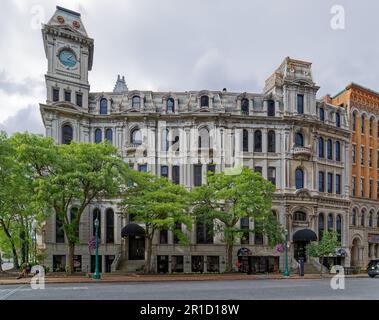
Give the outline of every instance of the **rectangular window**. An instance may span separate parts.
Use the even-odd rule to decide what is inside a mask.
[[[352,146],[352,160],[353,164],[356,164],[356,146],[354,143]]]
[[[57,88],[53,88],[52,91],[52,98],[53,102],[58,102],[59,100],[59,89]]]
[[[360,158],[362,167],[364,164],[364,157],[365,147],[363,146],[361,146],[361,153]]]
[[[76,105],[80,107],[84,106],[83,105],[83,95],[79,93],[77,93],[76,96]]]
[[[178,166],[173,166],[172,169],[172,180],[175,184],[179,184],[180,182],[180,167]]]
[[[356,177],[352,177],[352,196],[354,196],[355,198],[356,194],[356,190],[357,184]]]
[[[377,169],[379,169],[379,150],[377,153]],[[379,132],[379,127],[378,130]]]
[[[160,244],[167,244],[168,242],[168,231],[166,230],[160,230]]]
[[[379,199],[379,179],[377,182],[377,199]],[[379,225],[379,220],[378,222],[378,227]]]
[[[244,217],[240,219],[240,227],[243,232],[241,236],[241,244],[249,244],[249,228],[250,230],[249,223],[249,219],[248,217]]]
[[[196,272],[203,273],[204,271],[204,256],[191,256],[191,270],[192,272]]]
[[[161,177],[166,177],[167,179],[169,175],[168,172],[169,174],[168,170],[168,166],[164,166],[166,165],[162,166],[161,167]]]
[[[219,272],[219,256],[207,256],[207,272]]]
[[[64,93],[64,98],[66,102],[71,102],[71,91],[65,90]]]
[[[297,113],[302,114],[304,113],[304,95],[302,95],[298,94],[297,97]]]
[[[255,230],[254,235],[254,244],[257,245],[263,245],[264,243],[264,239],[263,234],[261,230],[261,223],[256,221],[255,220],[254,227]]]
[[[364,191],[364,179],[362,176],[360,180],[360,185],[361,197],[364,197],[365,192]]]
[[[96,261],[96,257],[95,255],[91,255],[90,261],[91,263],[91,273],[94,273],[95,271]],[[99,271],[101,274],[102,270],[102,255],[98,255],[98,265]]]
[[[262,176],[262,172],[263,170],[261,166],[256,166],[255,168],[254,166],[254,171],[260,173]]]
[[[140,164],[142,165],[138,165],[138,171],[143,172],[147,172],[147,164]]]
[[[369,184],[369,198],[372,198],[373,196],[373,179],[370,179]]]
[[[64,243],[65,241],[65,236],[64,232],[62,219],[60,219],[57,215],[56,220],[56,243]]]
[[[65,271],[66,263],[66,256],[64,255],[53,255],[53,272],[63,272]]]
[[[327,176],[327,192],[329,193],[333,193],[333,173],[328,173]]]
[[[275,187],[276,185],[276,168],[272,167],[269,167],[268,170],[268,181],[270,181]]]
[[[194,165],[194,186],[201,186],[202,184],[202,165]]]
[[[369,167],[372,167],[373,151],[373,149],[370,149],[369,152]]]
[[[182,256],[171,256],[171,272],[175,273],[180,273],[184,272],[184,257]]]
[[[80,255],[74,255],[74,272],[82,272],[82,256]]]
[[[325,173],[321,171],[319,173],[319,192],[325,192]]]
[[[336,175],[336,194],[341,194],[341,175],[337,174]]]

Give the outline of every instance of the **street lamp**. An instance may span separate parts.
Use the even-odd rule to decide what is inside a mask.
[[[34,242],[34,263],[36,264],[37,247],[37,222],[35,221],[33,221],[32,225],[34,240],[33,238]]]
[[[95,265],[95,272],[92,277],[93,279],[98,280],[102,277],[101,276],[99,272],[98,255],[98,235],[99,221],[97,216],[94,222],[95,230],[96,244],[96,248]]]
[[[285,233],[285,270],[283,275],[286,277],[289,277],[289,273],[288,260],[288,231],[286,228]]]

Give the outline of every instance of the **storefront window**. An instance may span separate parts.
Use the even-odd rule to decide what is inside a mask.
[[[219,256],[207,256],[207,272],[219,272]]]
[[[171,259],[171,272],[175,272],[180,273],[184,272],[184,257],[182,256],[172,256]]]
[[[192,272],[198,272],[203,273],[204,271],[204,257],[202,256],[192,256],[191,259]]]

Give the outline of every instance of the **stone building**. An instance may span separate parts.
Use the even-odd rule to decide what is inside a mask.
[[[351,130],[351,192],[352,206],[350,212],[350,240],[349,247],[351,248],[352,258],[351,262],[353,266],[366,267],[369,259],[379,259],[379,156],[379,93],[356,84],[352,83],[334,97],[329,99],[331,102],[344,108],[348,111]]]
[[[295,266],[295,259],[305,257],[310,268],[319,265],[318,261],[305,256],[305,247],[309,242],[318,240],[324,229],[336,230],[340,236],[342,246],[334,258],[346,266],[350,265],[349,214],[349,151],[350,134],[346,109],[325,100],[319,102],[316,97],[319,88],[313,81],[311,63],[292,59],[287,57],[268,79],[261,93],[230,92],[225,89],[219,91],[157,92],[129,89],[123,77],[118,76],[113,92],[90,92],[88,73],[92,68],[94,43],[85,30],[80,14],[57,6],[56,12],[42,30],[44,44],[48,65],[46,77],[47,99],[40,107],[47,136],[55,138],[56,143],[68,143],[72,140],[97,143],[107,140],[118,148],[130,168],[166,177],[189,188],[205,183],[207,170],[218,172],[241,165],[246,165],[259,172],[276,186],[272,212],[288,231],[290,243],[290,263]],[[119,214],[117,206],[106,201],[99,201],[90,205],[80,222],[80,244],[76,249],[76,265],[78,270],[93,271],[94,257],[87,247],[94,235],[93,221],[96,217],[100,217],[101,241],[100,250],[102,271],[135,271],[140,269],[144,261],[144,237],[128,229],[137,227],[130,219]],[[153,242],[154,267],[157,272],[216,272],[225,270],[226,251],[220,235],[208,236],[207,229],[213,227],[197,223],[191,232],[184,230],[190,239],[190,246],[180,245],[172,232],[161,232]],[[283,254],[269,247],[264,235],[247,233],[234,247],[234,259],[249,267],[252,272],[271,272],[283,270]],[[67,252],[64,236],[60,230],[58,220],[53,216],[46,221],[41,244],[47,251],[45,264],[59,271],[65,263]],[[242,218],[241,228],[253,227],[254,221]],[[249,257],[238,257],[241,247]]]

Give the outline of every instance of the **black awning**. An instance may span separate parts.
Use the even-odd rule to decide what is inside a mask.
[[[121,233],[121,237],[124,238],[132,235],[137,236],[145,236],[145,232],[144,228],[139,225],[135,223],[130,223],[123,228],[122,227]]]
[[[307,229],[303,229],[296,232],[295,233],[293,236],[293,241],[317,241],[318,239],[316,233],[311,230]]]

